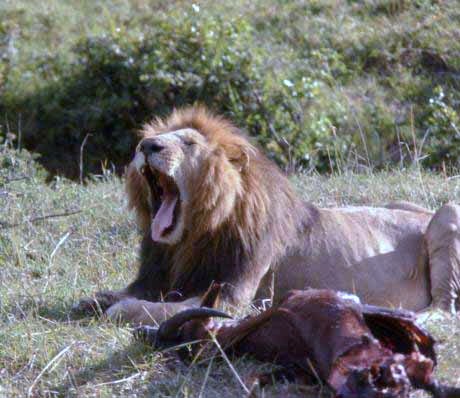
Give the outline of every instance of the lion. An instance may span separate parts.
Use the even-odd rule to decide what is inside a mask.
[[[130,207],[135,210],[139,227],[143,235],[140,252],[140,268],[134,281],[122,291],[99,292],[92,298],[82,300],[76,307],[76,311],[90,311],[97,308],[112,318],[119,318],[135,324],[153,324],[185,308],[199,306],[200,298],[213,281],[224,285],[220,296],[224,304],[239,305],[258,299],[271,299],[276,303],[288,290],[305,288],[330,289],[356,294],[365,303],[419,311],[433,305],[454,312],[458,309],[460,242],[459,237],[460,207],[450,202],[434,213],[410,202],[397,202],[384,207],[361,207],[321,208],[301,200],[287,177],[232,123],[202,107],[195,106],[176,110],[167,119],[158,119],[145,126],[133,160],[127,170],[126,184]]]

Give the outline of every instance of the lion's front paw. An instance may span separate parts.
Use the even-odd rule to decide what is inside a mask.
[[[86,316],[101,315],[111,306],[121,300],[121,297],[119,293],[109,291],[107,292],[100,292],[96,293],[93,297],[89,297],[82,299],[73,306],[71,311],[72,315],[77,316]]]

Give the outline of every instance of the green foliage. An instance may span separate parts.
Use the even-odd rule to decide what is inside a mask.
[[[26,150],[19,150],[13,145],[17,137],[11,133],[5,133],[0,125],[0,189],[10,182],[15,181],[34,179],[38,181],[44,180],[45,172],[41,166],[36,162],[39,157],[37,154],[33,154]]]
[[[435,164],[443,161],[452,162],[457,162],[460,157],[460,116],[458,112],[460,101],[460,97],[451,91],[447,96],[440,85],[434,89],[433,97],[429,98],[428,110],[425,123],[426,124],[427,150],[430,155],[430,163]]]
[[[229,97],[238,93],[239,102],[244,102],[252,86],[253,72],[250,53],[240,46],[250,28],[243,23],[237,25],[214,19],[201,22],[189,13],[178,22],[164,19],[155,20],[155,30],[145,35],[132,36],[118,29],[111,33],[96,37],[84,38],[72,48],[74,61],[68,64],[61,59],[49,60],[51,69],[60,71],[61,76],[30,95],[11,101],[13,108],[30,110],[29,125],[24,139],[26,144],[43,155],[43,160],[49,169],[63,171],[72,177],[76,176],[80,148],[86,135],[90,134],[84,152],[87,170],[97,171],[101,161],[106,159],[118,165],[125,165],[132,153],[136,138],[130,133],[154,115],[163,115],[170,112],[172,108],[198,101],[209,105],[220,104],[220,110],[230,110],[233,104],[227,104]]]
[[[130,158],[137,139],[133,133],[152,117],[165,115],[174,107],[200,102],[229,117],[242,127],[282,166],[288,169],[327,171],[365,167],[377,168],[423,159],[420,164],[436,169],[444,162],[453,167],[459,166],[458,135],[460,44],[454,39],[460,15],[454,0],[439,3],[426,0],[411,3],[398,1],[305,2],[292,0],[288,2],[239,0],[231,5],[222,1],[204,1],[197,4],[175,2],[167,6],[155,1],[104,0],[100,2],[84,2],[71,6],[55,0],[47,0],[42,7],[19,0],[0,5],[0,114],[16,133],[22,128],[22,144],[30,150],[41,154],[40,161],[51,172],[78,178],[81,159],[85,173],[113,167],[121,172]]]

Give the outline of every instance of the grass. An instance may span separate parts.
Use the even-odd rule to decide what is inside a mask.
[[[55,179],[49,184],[44,184],[44,174],[24,151],[19,159],[15,152],[4,149],[1,153],[0,186],[0,357],[0,397],[51,396],[138,397],[142,396],[171,397],[176,396],[231,397],[244,395],[242,388],[229,367],[222,361],[188,367],[182,363],[133,342],[129,328],[115,326],[102,320],[72,320],[69,315],[72,304],[81,297],[100,289],[123,287],[133,278],[136,269],[136,254],[139,238],[132,214],[127,212],[122,179],[108,174],[94,178],[85,187],[63,179]],[[371,174],[367,175],[343,174],[329,178],[313,175],[300,175],[293,178],[300,194],[316,203],[327,206],[351,204],[379,204],[393,200],[405,199],[434,208],[449,200],[459,199],[460,178],[447,178],[414,170]],[[439,364],[437,374],[444,382],[460,385],[460,320],[432,311],[424,322],[438,340]],[[264,390],[265,397],[286,396],[317,396],[320,390],[281,384]],[[239,359],[232,364],[245,381],[254,372],[267,366],[248,359]],[[72,212],[81,211],[75,214],[32,221],[38,217]]]
[[[448,166],[459,166],[460,86],[460,9],[456,0],[435,1],[371,0],[361,1],[197,0],[193,6],[188,1],[132,0],[71,1],[53,0],[4,0],[0,2],[0,246],[0,397],[84,396],[107,397],[144,396],[240,396],[245,394],[230,368],[223,361],[190,367],[132,342],[130,328],[114,326],[102,320],[74,320],[69,317],[70,307],[80,298],[100,289],[125,287],[135,273],[139,238],[132,214],[127,213],[122,180],[108,171],[110,161],[117,163],[111,149],[128,159],[133,138],[127,134],[152,116],[176,104],[179,93],[187,104],[199,98],[201,79],[223,76],[204,97],[250,132],[281,165],[335,172],[331,179],[314,173],[292,176],[302,197],[323,206],[355,204],[375,205],[394,200],[409,200],[434,209],[443,203],[460,198],[460,180]],[[423,321],[439,341],[439,379],[460,386],[460,320],[432,311]],[[91,175],[84,186],[56,176],[46,185],[46,174],[24,150],[20,156],[3,142],[16,136],[15,146],[31,148],[42,154],[42,164],[55,164],[61,175],[78,167],[80,145],[87,134],[91,135],[85,148],[85,170],[100,170],[100,160],[107,160],[100,175]],[[317,396],[321,390],[279,384],[264,391],[265,396]],[[242,358],[232,364],[245,381],[256,370],[268,366]],[[450,176],[400,168],[413,163],[439,168],[444,160]],[[145,42],[156,48],[158,31],[163,31],[159,54],[141,53]],[[204,38],[207,46],[199,46],[201,57],[184,55]],[[389,163],[401,167],[394,171],[370,172],[385,169]],[[147,79],[155,72],[155,85]],[[354,175],[353,170],[369,171]]]

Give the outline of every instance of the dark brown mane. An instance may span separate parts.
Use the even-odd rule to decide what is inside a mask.
[[[232,282],[241,286],[241,278],[250,281],[266,271],[266,264],[283,253],[297,240],[299,235],[306,227],[309,209],[297,197],[289,181],[272,162],[250,143],[243,133],[227,120],[211,114],[203,107],[193,107],[173,112],[171,116],[164,120],[159,119],[145,126],[142,133],[146,137],[185,128],[192,128],[205,136],[211,152],[203,165],[200,174],[191,186],[190,212],[186,216],[186,232],[180,242],[172,247],[153,242],[150,238],[149,227],[148,189],[143,178],[133,166],[128,169],[127,188],[131,207],[137,211],[140,226],[145,234],[142,247],[140,276],[145,275],[152,282],[152,271],[160,283],[155,283],[157,288],[154,295],[167,288],[179,290],[186,296],[203,293],[213,280],[225,282],[231,287]],[[233,292],[230,287],[228,294],[236,301],[241,297],[248,296],[249,292]],[[153,260],[157,265],[154,273],[150,268]],[[247,286],[253,292],[255,286]],[[158,269],[163,270],[159,276]]]

